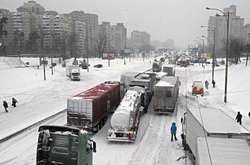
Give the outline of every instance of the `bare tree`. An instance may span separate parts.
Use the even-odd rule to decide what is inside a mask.
[[[13,35],[13,39],[10,44],[11,46],[12,44],[12,52],[16,54],[19,54],[23,52],[24,50],[24,32],[17,30],[15,30]]]
[[[105,50],[105,48],[107,45],[107,35],[104,33],[99,33],[97,41],[97,49],[99,58],[101,58]]]
[[[230,40],[229,49],[229,58],[230,58],[235,62],[233,63],[238,64],[240,61],[241,54],[243,50],[243,44],[242,44],[243,42],[239,39],[232,39]]]
[[[2,17],[0,20],[0,51],[1,49],[0,53],[4,52],[3,53],[3,55],[6,55],[7,53],[6,51],[5,38],[7,35],[7,30],[6,26],[7,28],[7,24],[8,18],[6,17]]]
[[[41,38],[39,34],[37,33],[39,32],[34,31],[29,34],[29,38],[26,44],[26,51],[31,52],[29,53],[37,52],[39,48],[39,39]]]

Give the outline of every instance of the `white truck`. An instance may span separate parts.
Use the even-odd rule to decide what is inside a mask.
[[[121,98],[122,99],[128,89],[131,82],[139,73],[137,72],[126,72],[122,74],[120,78],[120,87],[121,93],[120,91],[121,95],[120,94]]]
[[[223,138],[205,137],[199,137],[197,140],[197,155],[195,160],[195,164],[198,165],[210,165],[214,164],[219,165],[249,165],[250,163],[250,150],[249,141],[242,139]]]
[[[185,136],[185,140],[190,149],[195,157],[199,156],[198,155],[197,148],[197,138],[202,137],[207,137],[228,138],[232,138],[243,139],[247,140],[250,139],[250,132],[236,122],[236,121],[219,109],[218,109],[196,105],[199,107],[193,107],[187,110],[184,116],[183,129],[184,134]]]
[[[175,66],[173,65],[167,64],[169,65],[163,65],[162,70],[163,72],[167,73],[168,76],[175,76]]]
[[[108,131],[108,137],[107,137],[109,141],[132,142],[134,142],[136,138],[137,132],[139,125],[141,115],[141,111],[144,109],[142,107],[143,95],[145,92],[144,88],[136,86],[134,87],[129,88],[120,104],[116,110],[111,118],[111,127]]]
[[[77,65],[70,65],[66,67],[66,76],[68,77],[73,81],[80,81],[80,67]]]
[[[154,87],[154,95],[152,100],[153,104],[153,108],[155,113],[160,113],[164,114],[173,113],[175,109],[178,98],[179,92],[179,83],[180,85],[179,79],[178,77],[170,76],[164,76]]]

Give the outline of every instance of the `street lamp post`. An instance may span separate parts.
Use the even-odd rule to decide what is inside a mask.
[[[214,76],[215,64],[216,57],[215,52],[215,48],[216,44],[215,46],[216,38],[215,39],[216,35],[216,27],[213,27],[213,29],[208,29],[208,31],[213,31],[213,41],[214,39],[213,44],[213,51],[212,55],[213,53],[212,58],[212,82],[214,80]],[[201,26],[201,28],[205,28],[204,27],[210,28],[207,26]]]
[[[227,100],[227,91],[228,75],[228,65],[229,49],[229,19],[230,15],[229,15],[230,13],[229,12],[225,12],[220,9],[214,8],[208,8],[208,7],[205,9],[209,10],[213,10],[221,12],[223,15],[227,17],[227,29],[226,44],[226,62],[225,66],[226,64],[225,73],[225,84],[224,97],[224,101],[226,104]]]

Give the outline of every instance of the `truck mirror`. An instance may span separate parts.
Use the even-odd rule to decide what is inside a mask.
[[[94,140],[92,144],[93,145],[92,149],[93,147],[93,152],[96,152],[96,142]]]

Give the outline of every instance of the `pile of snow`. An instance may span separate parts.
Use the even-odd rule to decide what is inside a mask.
[[[25,66],[23,62],[20,58],[12,57],[0,57],[0,70],[3,69],[7,69],[15,67],[23,67]]]

